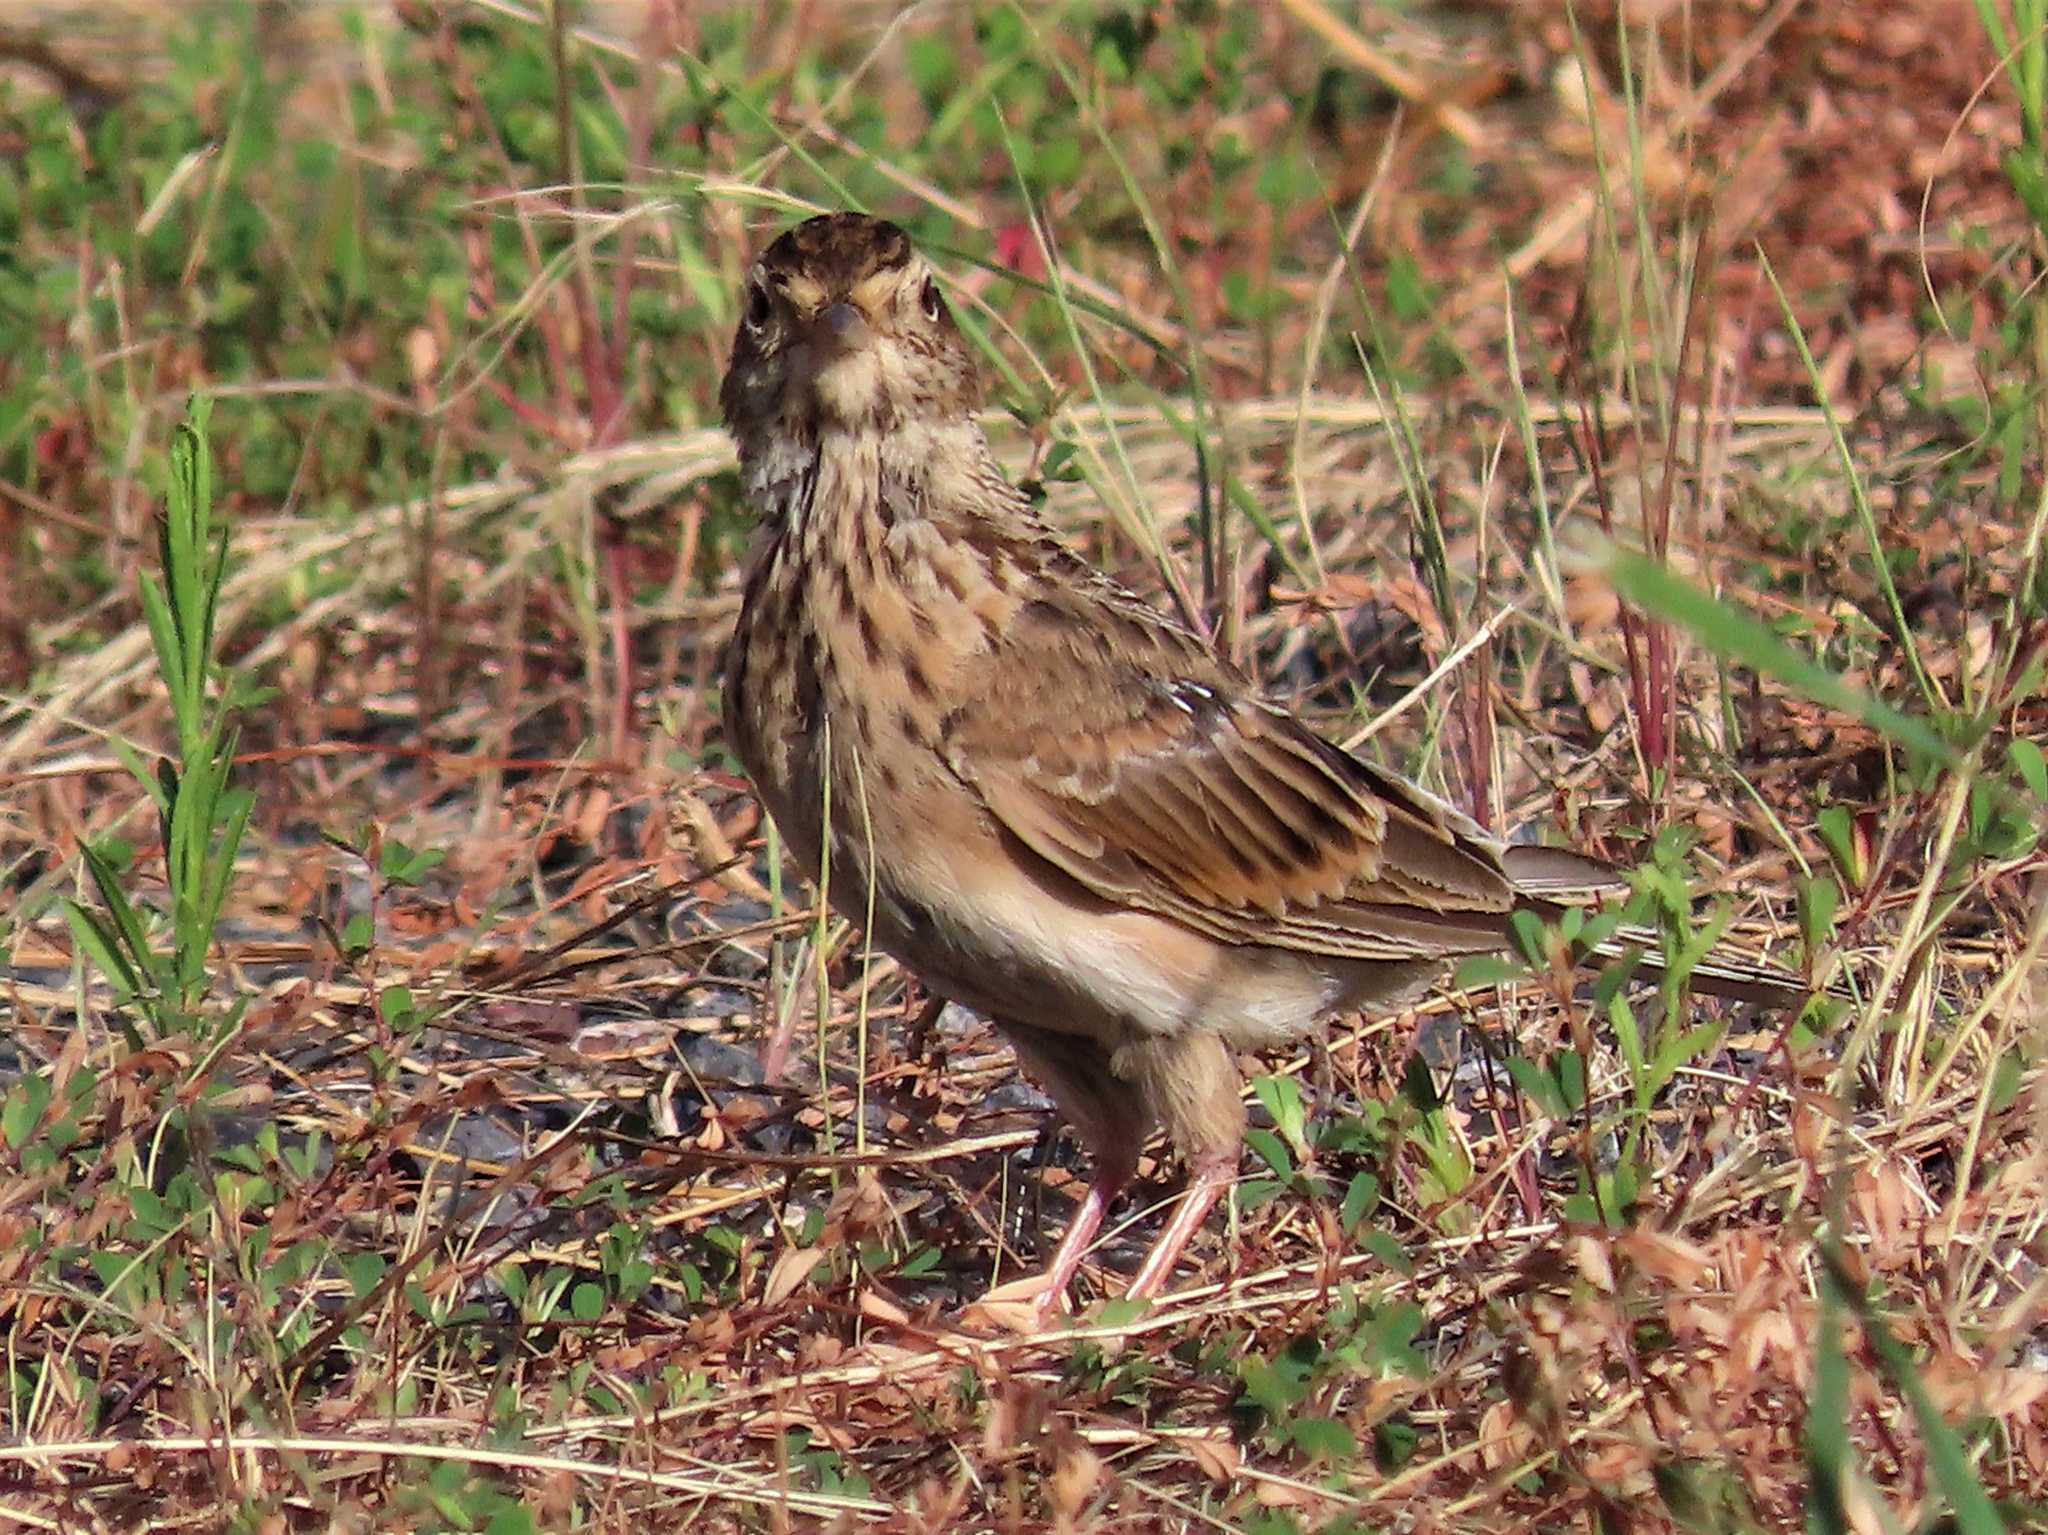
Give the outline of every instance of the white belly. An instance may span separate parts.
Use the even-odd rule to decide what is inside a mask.
[[[1295,1037],[1315,1027],[1337,1002],[1342,986],[1322,962],[1279,950],[1221,944],[1159,915],[1105,905],[1053,873],[1038,879],[1002,848],[984,842],[986,857],[923,860],[876,890],[876,941],[913,968],[934,991],[985,1013],[1048,1029],[1092,1035],[1112,1045],[1194,1029],[1219,1032],[1239,1044],[1255,1046]]]

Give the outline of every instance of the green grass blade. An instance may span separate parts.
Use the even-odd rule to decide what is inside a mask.
[[[1853,1468],[1849,1436],[1848,1367],[1841,1339],[1839,1297],[1830,1290],[1823,1300],[1805,1433],[1805,1456],[1810,1478],[1806,1502],[1807,1535],[1847,1535],[1851,1528],[1843,1495]]]
[[[1895,629],[1894,637],[1921,694],[1931,710],[1944,711],[1949,703],[1923,663],[1915,636],[1895,584],[1875,515],[1838,417],[1820,382],[1821,374],[1790,303],[1767,256],[1759,249],[1757,259],[1778,301],[1782,317],[1813,386],[1815,397],[1827,424],[1839,466],[1865,536],[1874,574]]]
[[[141,603],[156,653],[159,673],[170,697],[182,742],[186,727],[188,687],[183,641],[172,601],[157,582],[146,577],[139,583]]]
[[[1892,740],[1938,763],[1953,764],[1956,754],[1926,723],[1903,713],[1792,648],[1758,620],[1688,582],[1658,562],[1619,548],[1610,548],[1601,561],[1603,572],[1621,596],[1648,612],[1684,628],[1717,656],[1778,680],[1815,701],[1855,717]]]
[[[118,873],[97,850],[88,845],[80,850],[91,878],[107,910],[112,932],[125,952],[134,969],[152,983],[157,980],[155,960],[137,913],[120,886]]]
[[[122,939],[104,919],[75,900],[67,900],[63,903],[65,916],[78,946],[115,987],[117,1001],[128,1001],[141,992],[144,984],[122,951]]]
[[[1856,1312],[1863,1332],[1882,1369],[1907,1402],[1924,1443],[1932,1476],[1950,1503],[1959,1535],[2005,1535],[2005,1523],[1974,1471],[1961,1440],[1943,1418],[1923,1384],[1911,1354],[1852,1285],[1835,1252],[1823,1252],[1832,1285]]]

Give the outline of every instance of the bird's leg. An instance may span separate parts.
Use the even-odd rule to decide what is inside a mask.
[[[1226,1043],[1213,1033],[1193,1032],[1151,1040],[1119,1052],[1114,1065],[1138,1088],[1142,1099],[1163,1122],[1188,1164],[1189,1178],[1180,1203],[1146,1258],[1126,1294],[1142,1298],[1158,1293],[1192,1236],[1236,1176],[1247,1115],[1241,1097],[1242,1081]]]
[[[1046,1088],[1095,1158],[1095,1171],[1083,1201],[1054,1252],[1037,1305],[1037,1322],[1045,1323],[1059,1307],[1111,1204],[1135,1173],[1139,1152],[1155,1121],[1144,1100],[1113,1072],[1110,1052],[1091,1036],[1065,1033],[1004,1019],[999,1021],[1025,1065]]]
[[[1043,1326],[1057,1312],[1112,1203],[1128,1183],[1137,1165],[1135,1155],[1100,1156],[1083,1202],[1073,1216],[1048,1265],[1045,1285],[1036,1302],[1036,1322]]]
[[[1235,1180],[1240,1156],[1236,1144],[1226,1148],[1211,1148],[1198,1155],[1191,1163],[1189,1181],[1174,1215],[1154,1244],[1126,1293],[1129,1298],[1144,1298],[1156,1293],[1170,1274],[1191,1237],[1197,1231],[1225,1189]]]

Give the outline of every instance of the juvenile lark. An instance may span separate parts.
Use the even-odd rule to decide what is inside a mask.
[[[1547,849],[1504,847],[1447,806],[1313,734],[1185,628],[1076,557],[1004,477],[975,421],[978,373],[929,268],[893,224],[848,212],[809,219],[776,239],[750,271],[722,403],[760,532],[723,681],[725,731],[800,865],[815,878],[829,842],[829,899],[938,993],[990,1015],[1091,1147],[1097,1170],[1051,1265],[1043,1305],[1057,1303],[1154,1126],[1164,1125],[1190,1167],[1187,1193],[1131,1285],[1133,1295],[1156,1291],[1236,1170],[1245,1118],[1232,1051],[1302,1036],[1335,1012],[1392,1005],[1421,992],[1454,957],[1504,948],[1508,914],[1568,885],[1611,883],[1595,864]]]

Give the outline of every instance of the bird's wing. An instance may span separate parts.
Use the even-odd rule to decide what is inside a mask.
[[[999,638],[970,695],[945,717],[945,747],[952,770],[979,794],[989,813],[1023,845],[1103,899],[1163,914],[1221,939],[1366,959],[1430,958],[1498,948],[1518,891],[1498,845],[1448,806],[1327,742],[1260,697],[1242,676],[1216,660],[1199,639],[1122,592],[1050,589],[1021,608]]]

